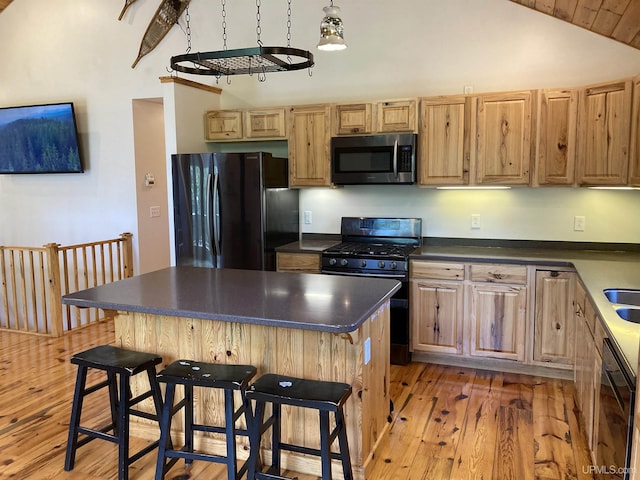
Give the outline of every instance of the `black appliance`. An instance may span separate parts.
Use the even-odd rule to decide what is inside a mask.
[[[275,270],[275,247],[299,240],[299,223],[298,190],[288,189],[288,163],[286,158],[276,158],[267,152],[219,154],[215,153],[187,154],[172,155],[175,245],[176,265],[259,270]]]
[[[391,363],[403,365],[410,361],[408,286],[409,282],[409,255],[422,245],[422,220],[418,218],[382,218],[360,217],[341,217],[341,243],[322,252],[322,273],[340,275],[366,276],[397,279],[402,285],[400,289],[391,299],[390,331],[391,341]]]
[[[338,185],[361,184],[415,184],[415,173],[417,134],[388,134],[381,135],[334,137],[331,141],[331,158],[332,172],[331,181]]]
[[[617,354],[609,338],[605,338],[602,351],[602,371],[599,400],[598,443],[596,451],[597,467],[606,469],[607,478],[618,479],[629,479],[631,471],[630,467],[635,397],[635,384],[627,372]]]

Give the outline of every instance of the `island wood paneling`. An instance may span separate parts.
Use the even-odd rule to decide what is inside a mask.
[[[339,335],[328,332],[268,327],[248,324],[122,312],[118,312],[115,320],[116,344],[125,348],[154,352],[162,355],[164,365],[179,359],[188,359],[215,363],[256,365],[258,376],[267,373],[277,373],[300,377],[349,383],[353,388],[353,394],[347,402],[345,412],[350,451],[354,468],[354,479],[363,479],[377,444],[389,429],[390,402],[389,395],[389,303],[376,312],[357,330],[351,333]],[[301,444],[319,449],[318,412],[284,407],[283,412],[282,437],[284,442]],[[204,423],[223,424],[222,411],[223,399],[219,392],[207,390],[198,392],[196,399],[196,415]],[[319,475],[321,471],[319,459],[284,452],[282,466],[290,470]],[[215,452],[223,455],[226,450],[223,436],[216,434],[201,434],[198,441]],[[132,430],[134,434],[149,439],[158,438],[157,426],[144,419],[136,419],[137,423]],[[248,440],[242,436],[239,440],[239,457],[248,455]],[[262,444],[266,461],[270,460],[270,444],[266,436]],[[135,378],[134,393],[146,387],[146,380]],[[181,430],[183,424],[176,417],[175,434]],[[149,400],[142,408],[151,411],[153,406]],[[365,355],[365,343],[370,345],[370,355]]]

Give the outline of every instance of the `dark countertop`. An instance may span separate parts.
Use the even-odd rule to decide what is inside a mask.
[[[192,267],[172,267],[62,296],[63,304],[104,309],[193,318],[238,322],[269,326],[341,333],[354,331],[365,321],[401,287],[398,281],[386,279],[228,269],[215,269]]]

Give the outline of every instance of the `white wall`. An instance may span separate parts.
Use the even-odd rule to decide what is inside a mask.
[[[173,28],[158,48],[142,59],[135,69],[130,69],[149,21],[160,2],[138,1],[132,5],[122,21],[116,20],[124,2],[22,0],[12,2],[0,17],[0,106],[69,101],[75,101],[87,170],[83,175],[0,176],[0,244],[39,245],[53,241],[65,244],[111,237],[128,230],[137,235],[136,190],[132,100],[166,96],[158,77],[166,75],[170,56],[186,52],[186,38],[178,27]],[[312,50],[317,61],[310,77],[307,71],[271,74],[263,84],[254,77],[233,77],[229,86],[222,78],[220,107],[257,106],[461,93],[464,85],[472,85],[476,92],[582,85],[640,74],[640,51],[505,0],[403,0],[399,2],[348,1],[341,4],[349,49],[338,54],[314,51],[325,0],[293,1],[292,46]],[[448,235],[477,235],[463,230],[470,207],[462,207],[468,194],[415,190],[406,197],[386,190],[365,191],[348,200],[361,203],[384,201],[393,212],[403,210],[406,204],[424,205],[430,231]],[[600,193],[569,190],[556,194],[540,190],[509,192],[515,216],[527,211],[532,222],[516,230],[543,236],[574,238],[560,228],[549,231],[545,212],[556,211],[558,219],[572,217],[583,200],[600,205]],[[220,2],[193,0],[190,9],[193,51],[222,48]],[[228,48],[240,48],[256,45],[254,0],[227,1]],[[286,45],[286,0],[273,0],[262,4],[262,40],[264,45]],[[586,239],[595,240],[618,235],[627,240],[638,235],[626,220],[613,229],[588,213]],[[514,237],[512,222],[491,222],[491,215],[480,211],[487,226],[479,235]],[[610,211],[630,211],[636,207],[636,192],[619,196],[604,194]],[[313,206],[316,225],[321,230],[334,231],[338,212]],[[303,206],[323,192],[304,191]],[[353,213],[366,214],[369,207],[353,204]],[[326,204],[334,205],[351,189],[345,189]],[[192,80],[215,85],[215,79],[191,76]],[[201,122],[201,112],[194,112],[195,122]],[[451,227],[446,219],[460,217]],[[479,198],[493,198],[485,192]]]
[[[536,189],[527,188],[503,190],[446,190],[422,189],[411,186],[349,186],[338,189],[306,189],[302,195],[300,207],[301,216],[306,209],[312,212],[312,225],[302,225],[302,232],[340,233],[340,216],[385,216],[418,217],[423,219],[423,236],[434,237],[549,240],[587,242],[640,243],[640,222],[636,213],[640,210],[640,191],[560,188]],[[581,232],[574,231],[574,216],[585,216],[586,228]],[[480,214],[480,229],[471,229],[471,214]]]

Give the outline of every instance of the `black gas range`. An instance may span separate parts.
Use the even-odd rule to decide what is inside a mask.
[[[391,298],[391,364],[407,364],[410,360],[408,288],[409,272],[409,255],[417,250],[422,244],[422,220],[418,218],[343,217],[341,221],[341,243],[322,252],[322,273],[338,275],[366,276],[398,279],[402,284],[401,289]]]

